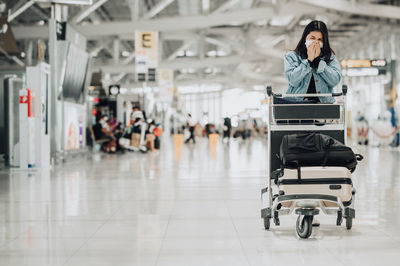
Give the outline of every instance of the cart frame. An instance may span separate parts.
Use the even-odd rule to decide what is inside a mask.
[[[348,206],[344,206],[339,197],[330,195],[316,194],[310,194],[274,195],[272,187],[272,171],[278,169],[273,169],[272,138],[272,134],[281,131],[285,131],[284,135],[304,131],[308,132],[325,131],[335,131],[343,134],[343,138],[345,145],[347,141],[346,108],[346,102],[347,86],[343,84],[341,93],[323,94],[274,94],[270,85],[266,89],[267,94],[268,116],[268,153],[269,157],[268,170],[268,187],[261,190],[261,195],[262,207],[261,216],[264,220],[264,226],[266,230],[270,230],[270,220],[273,219],[275,225],[279,227],[280,223],[279,217],[282,215],[290,215],[295,211],[299,216],[296,225],[296,230],[300,238],[307,238],[311,235],[313,215],[318,215],[320,210],[327,215],[337,215],[337,220],[336,224],[339,226],[343,223],[343,218],[346,219],[346,228],[351,229],[352,225],[352,221],[355,217],[354,203],[355,201],[355,189],[353,188],[351,204]],[[274,104],[272,101],[273,97],[293,97],[297,98],[302,97],[338,97],[343,96],[343,102],[335,105],[339,105],[340,115],[338,119],[327,121],[320,125],[310,124],[292,124],[288,121],[294,118],[280,119],[281,121],[287,120],[287,124],[279,124],[274,115],[274,106],[289,107],[295,105],[297,109],[307,106],[311,104]],[[324,106],[332,106],[332,104],[321,104],[311,103],[312,106],[319,108],[324,108]],[[326,207],[324,202],[336,203],[337,207]],[[291,202],[290,206],[286,208],[282,207],[283,202]],[[305,120],[310,119],[314,121],[312,117],[303,117],[298,120]],[[321,117],[316,118],[321,120]]]

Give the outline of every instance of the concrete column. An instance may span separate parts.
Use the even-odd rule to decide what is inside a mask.
[[[34,41],[30,40],[28,42],[26,53],[26,65],[28,66],[32,66],[33,58],[33,42]]]
[[[113,41],[113,60],[115,65],[118,65],[119,61],[120,53],[120,40],[116,38]]]

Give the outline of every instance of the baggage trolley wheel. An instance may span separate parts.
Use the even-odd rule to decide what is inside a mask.
[[[265,230],[269,230],[270,228],[270,219],[272,218],[264,217],[264,226]]]
[[[313,216],[309,215],[304,215],[306,216],[300,215],[299,215],[296,222],[296,229],[297,233],[300,238],[306,239],[310,237],[312,232],[312,226]]]
[[[346,229],[349,230],[352,228],[352,224],[353,218],[351,217],[346,217]]]
[[[343,220],[343,216],[342,211],[338,211],[337,220],[336,225],[339,226],[342,224]]]

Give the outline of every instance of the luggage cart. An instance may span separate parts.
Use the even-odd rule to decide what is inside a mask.
[[[270,229],[271,218],[276,226],[280,225],[279,217],[282,215],[289,215],[295,212],[298,216],[296,224],[296,229],[297,233],[300,238],[308,238],[312,232],[312,225],[313,217],[319,214],[320,210],[325,214],[338,216],[336,224],[340,226],[345,218],[346,222],[346,228],[351,229],[352,225],[352,221],[355,217],[354,203],[355,199],[355,191],[353,187],[352,192],[352,198],[349,204],[344,205],[340,198],[336,196],[320,194],[300,194],[282,195],[281,190],[276,194],[273,193],[272,182],[274,171],[280,168],[279,151],[282,138],[286,135],[291,134],[316,132],[325,134],[334,138],[346,144],[347,140],[346,115],[346,102],[347,86],[343,84],[342,92],[329,94],[274,94],[270,86],[266,87],[268,103],[268,152],[269,156],[268,173],[268,187],[262,189],[261,194],[262,205],[261,216],[264,221],[264,226],[266,230]],[[313,104],[274,104],[272,99],[294,97],[298,98],[311,97],[338,97],[343,95],[343,102],[335,104],[311,103]],[[331,207],[326,206],[325,202],[329,202]]]

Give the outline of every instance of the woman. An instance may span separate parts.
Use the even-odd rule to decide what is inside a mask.
[[[328,35],[328,30],[324,22],[320,21],[312,21],[307,25],[299,42],[295,50],[287,53],[284,60],[285,75],[289,83],[288,94],[320,94],[333,93],[333,88],[339,83],[341,78],[340,71],[340,65],[333,51],[330,46]],[[324,103],[334,103],[333,97],[307,97],[306,99]]]

